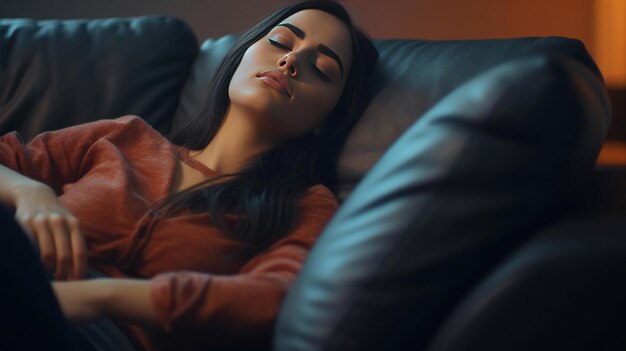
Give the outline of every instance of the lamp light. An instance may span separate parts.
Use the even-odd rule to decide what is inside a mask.
[[[626,88],[626,0],[594,0],[594,48],[592,48],[596,60],[603,74],[608,87],[615,88]]]

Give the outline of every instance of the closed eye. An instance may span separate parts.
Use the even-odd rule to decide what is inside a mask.
[[[311,65],[313,72],[321,79],[327,82],[332,82],[329,77],[322,72],[319,68],[314,65]],[[275,40],[268,38],[268,42],[272,45],[277,47],[283,50],[290,51],[292,49]]]
[[[312,68],[315,74],[323,80],[328,82],[332,82],[327,75],[324,74],[319,68],[314,65],[312,65]]]
[[[268,39],[270,38],[266,39],[273,45],[284,50],[290,51],[292,50],[288,47],[272,39]]]

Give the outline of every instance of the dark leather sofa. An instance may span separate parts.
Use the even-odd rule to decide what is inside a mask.
[[[611,108],[600,72],[580,41],[553,37],[468,41],[376,40],[381,57],[371,104],[349,138],[340,157],[337,192],[344,203],[319,240],[285,302],[276,325],[273,348],[277,350],[581,350],[625,349],[626,251],[626,170],[618,167],[593,167],[610,122]],[[200,46],[186,24],[168,16],[90,20],[36,21],[24,19],[0,19],[0,134],[17,129],[27,139],[41,132],[98,119],[133,114],[141,116],[163,133],[199,106],[215,68],[235,39],[234,35],[207,40]]]

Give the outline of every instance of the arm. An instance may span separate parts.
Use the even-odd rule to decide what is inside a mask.
[[[86,269],[86,245],[77,219],[61,204],[53,190],[48,186],[14,171],[0,164],[0,201],[9,206],[16,209],[15,217],[29,237],[39,248],[43,263],[49,271],[54,271],[56,279],[79,279],[83,277]]]
[[[11,208],[15,208],[16,199],[22,194],[34,191],[38,191],[39,189],[50,188],[39,182],[24,176],[0,164],[0,201]]]
[[[70,282],[53,282],[53,288],[62,310],[67,319],[74,323],[83,323],[102,318],[114,318],[124,320],[128,322],[154,327],[158,326],[157,314],[150,300],[150,282],[145,280],[131,279],[95,279]]]
[[[234,343],[251,343],[257,346],[269,339],[271,330],[284,296],[317,237],[336,209],[338,204],[329,190],[319,188],[305,204],[300,224],[295,231],[252,259],[235,275],[215,275],[197,272],[175,272],[160,274],[150,280],[124,279],[99,279],[84,281],[53,283],[53,287],[65,315],[71,322],[78,323],[90,321],[100,318],[113,318],[161,330],[171,335],[180,343],[187,342],[195,347],[206,346],[219,347],[222,342],[230,346]]]
[[[0,200],[16,210],[15,217],[24,230],[39,247],[43,263],[59,280],[83,278],[86,267],[86,251],[84,239],[77,218],[64,207],[57,197],[63,190],[63,185],[79,181],[82,173],[90,170],[83,162],[90,150],[97,142],[119,129],[137,122],[138,118],[130,116],[112,120],[104,120],[72,127],[57,131],[42,133],[26,144],[16,131],[0,137]]]
[[[0,201],[15,210],[15,218],[28,236],[39,249],[42,262],[49,272],[53,273],[56,279],[79,279],[83,277],[86,269],[86,247],[78,221],[69,210],[65,208],[58,198],[62,185],[73,181],[82,155],[91,140],[79,137],[80,126],[60,131],[41,134],[28,143],[24,143],[20,135],[13,132],[0,137]]]
[[[270,342],[273,326],[284,297],[300,269],[313,244],[338,206],[334,197],[328,189],[318,185],[299,204],[300,212],[296,227],[291,233],[251,259],[235,275],[219,275],[194,272],[172,272],[158,275],[151,280],[152,301],[157,312],[161,329],[182,345],[188,344],[196,347],[217,348],[231,348],[235,345],[242,349],[259,347]]]

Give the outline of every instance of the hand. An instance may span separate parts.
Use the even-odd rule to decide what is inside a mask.
[[[51,188],[41,183],[34,183],[15,190],[15,218],[39,249],[43,263],[50,272],[54,272],[55,279],[59,280],[80,279],[84,277],[87,265],[86,246],[77,218],[66,208],[65,208]]]

